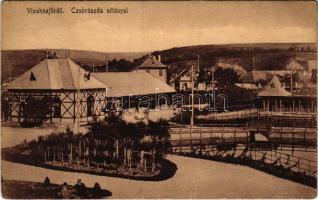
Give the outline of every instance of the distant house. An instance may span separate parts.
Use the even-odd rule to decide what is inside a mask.
[[[275,75],[281,79],[278,80],[282,81],[283,88],[286,85],[284,79],[285,78],[291,74],[291,71],[283,70],[274,71],[266,70],[253,70],[240,76],[238,83],[235,84],[239,87],[240,87],[248,89],[257,90],[261,90],[264,88],[265,88]]]
[[[158,57],[151,55],[149,57],[144,60],[145,61],[134,70],[139,71],[144,71],[158,78],[164,82],[165,83],[167,83],[167,69],[168,67],[161,62],[161,57],[160,55],[156,56]]]
[[[191,71],[188,69],[183,69],[172,81],[171,80],[169,84],[174,86],[178,91],[186,91],[190,90],[192,86],[191,83]]]
[[[271,79],[272,75],[266,71],[251,71],[247,73],[242,75],[239,79],[238,83],[236,84],[239,88],[240,87],[248,89],[257,90],[262,88],[267,85],[268,81]]]
[[[105,98],[107,86],[102,82],[86,73],[84,70],[70,59],[46,59],[41,62],[24,73],[11,82],[3,89],[7,90],[8,112],[8,120],[21,123],[33,123],[37,124],[50,123],[86,123],[94,118],[99,118],[103,116],[102,110],[105,106]]]
[[[169,85],[173,86],[178,91],[190,91],[192,88],[192,74],[191,69],[183,69],[180,73],[175,76],[169,83]],[[197,77],[198,76],[194,75],[193,79],[194,83],[194,90],[206,91],[204,90],[208,89],[208,86],[204,83],[199,83],[197,79]],[[195,74],[196,74],[196,72],[194,72]]]

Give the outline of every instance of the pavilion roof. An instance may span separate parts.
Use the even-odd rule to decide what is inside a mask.
[[[6,86],[6,89],[39,89],[48,90],[71,89],[87,89],[108,88],[105,84],[97,79],[91,76],[89,79],[84,77],[86,73],[87,76],[87,72],[74,62],[70,59],[46,59],[41,62],[11,82]]]
[[[275,74],[272,79],[269,83],[264,90],[259,93],[258,96],[262,97],[269,96],[277,96],[281,97],[286,96],[291,96],[292,94],[284,89],[281,84],[277,76]]]

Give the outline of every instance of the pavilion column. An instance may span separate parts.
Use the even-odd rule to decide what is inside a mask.
[[[263,110],[266,111],[266,106],[265,97],[263,100]]]
[[[292,103],[293,108],[292,111],[295,112],[295,103],[293,98]]]
[[[267,110],[269,113],[270,109],[270,105],[269,107],[270,103],[270,99],[267,99]]]
[[[277,112],[278,109],[276,108],[278,107],[277,104],[277,99],[275,99],[274,102],[274,112]]]
[[[279,105],[280,109],[279,109],[281,113],[283,109],[282,108],[282,100],[280,98],[279,103],[280,101],[280,107]]]
[[[298,110],[300,113],[301,109],[301,103],[299,98],[298,100]]]

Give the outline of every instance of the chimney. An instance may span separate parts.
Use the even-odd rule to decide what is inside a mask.
[[[161,62],[161,55],[158,55],[158,61]]]

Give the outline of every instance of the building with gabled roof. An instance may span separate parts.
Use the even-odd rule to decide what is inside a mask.
[[[261,90],[265,88],[272,79],[274,76],[278,76],[280,81],[284,83],[284,88],[285,86],[284,78],[285,80],[287,76],[289,78],[292,72],[287,70],[254,70],[249,72],[248,72],[240,76],[238,83],[235,84],[239,87],[240,87],[248,89],[257,90]]]
[[[159,54],[157,57],[153,55],[149,55],[136,69],[138,71],[144,71],[158,78],[164,82],[165,83],[167,83],[167,71],[168,67],[161,62],[161,57]]]
[[[8,90],[8,120],[16,122],[30,124],[57,123],[86,123],[96,117],[102,117],[103,113],[100,111],[106,106],[104,101],[107,87],[104,83],[93,77],[70,59],[45,59],[18,77],[2,89]]]
[[[149,112],[150,109],[155,109],[157,112],[162,106],[164,107],[168,106],[172,104],[171,100],[172,96],[176,92],[174,88],[171,87],[158,78],[146,72],[142,71],[134,71],[130,72],[119,72],[97,73],[93,73],[92,76],[95,77],[106,85],[111,86],[107,89],[106,94],[107,98],[106,99],[107,104],[105,109],[105,113],[118,113],[122,112],[122,116],[124,120],[126,120],[125,116],[129,116],[137,119],[142,118],[146,124],[149,118],[148,117],[154,112]],[[143,117],[139,118],[141,114]]]
[[[190,68],[185,68],[187,69],[182,69],[182,71],[175,76],[168,84],[176,88],[176,90],[181,91],[190,91],[192,88],[192,72]],[[204,82],[199,82],[198,79],[198,75],[199,71],[198,67],[195,66],[194,69],[194,74],[196,74],[193,77],[194,84],[193,82],[194,88],[194,90],[199,91],[205,91],[209,89],[210,89],[210,84],[208,84]]]
[[[143,71],[134,71],[130,72],[118,72],[96,73],[92,73],[91,75],[106,85],[110,86],[107,92],[107,97],[127,97],[133,95],[150,95],[158,93],[168,94],[171,93],[175,93],[175,89],[171,87],[167,84],[163,82],[158,78],[153,76],[150,74]]]

